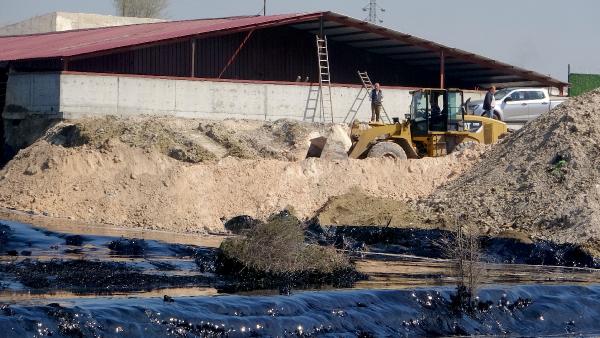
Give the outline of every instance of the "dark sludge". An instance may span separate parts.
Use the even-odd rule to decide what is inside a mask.
[[[323,227],[313,224],[309,224],[306,231],[307,240],[324,245],[333,245],[338,248],[361,254],[376,253],[387,253],[417,256],[431,258],[447,258],[444,253],[444,242],[451,241],[454,235],[449,231],[434,229],[416,229],[367,226],[341,226]],[[559,244],[548,241],[535,241],[526,243],[513,238],[480,236],[481,247],[485,261],[491,263],[502,263],[596,268],[600,267],[600,262],[580,247],[572,244]],[[377,255],[370,255],[370,259],[379,259]]]

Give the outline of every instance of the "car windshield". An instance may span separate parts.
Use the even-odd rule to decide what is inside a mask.
[[[503,90],[496,91],[496,93],[494,95],[495,99],[498,100],[499,100],[505,97],[511,90],[509,89],[501,89]]]

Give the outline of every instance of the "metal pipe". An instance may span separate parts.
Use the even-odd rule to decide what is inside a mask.
[[[240,45],[231,57],[223,69],[220,73],[218,77],[220,79],[228,68],[234,61],[246,43],[253,33],[255,29],[251,29],[248,33]]]
[[[195,77],[196,63],[196,39],[194,38],[192,39],[191,40],[191,77]]]
[[[441,50],[440,53],[440,88],[443,89],[445,88],[445,57],[444,50]]]

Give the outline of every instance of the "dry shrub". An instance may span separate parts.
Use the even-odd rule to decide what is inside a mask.
[[[452,237],[444,239],[441,245],[445,255],[453,260],[453,270],[456,280],[457,292],[452,298],[454,308],[458,310],[463,310],[470,311],[476,307],[476,301],[477,291],[481,283],[481,279],[483,275],[484,267],[482,261],[482,256],[479,229],[474,225],[470,223],[466,223],[463,216],[458,216],[455,221]]]
[[[266,223],[260,224],[250,230],[245,238],[234,238],[225,240],[220,247],[225,257],[238,261],[246,267],[254,270],[276,275],[303,273],[321,273],[326,274],[350,268],[350,262],[344,255],[337,252],[334,248],[309,245],[305,244],[303,230],[298,220],[289,214],[280,214],[270,218]]]

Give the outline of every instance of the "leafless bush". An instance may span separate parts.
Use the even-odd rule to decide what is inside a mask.
[[[445,239],[442,244],[442,248],[446,256],[453,259],[453,268],[456,279],[457,293],[453,298],[453,303],[457,308],[469,310],[475,307],[477,291],[480,284],[484,268],[482,261],[482,256],[480,242],[480,234],[478,228],[471,224],[465,223],[462,216],[457,217],[452,231],[452,235]]]
[[[159,18],[163,16],[165,10],[168,6],[169,2],[168,0],[114,0],[114,6],[118,15],[123,16],[131,17],[150,18]]]
[[[304,242],[304,232],[296,217],[283,217],[278,215],[250,230],[245,238],[234,238],[225,240],[222,244],[221,248],[225,256],[238,261],[248,268],[267,273],[278,274],[284,274],[308,272],[330,273],[350,267],[349,260],[343,255],[337,252],[333,248],[308,245]]]

